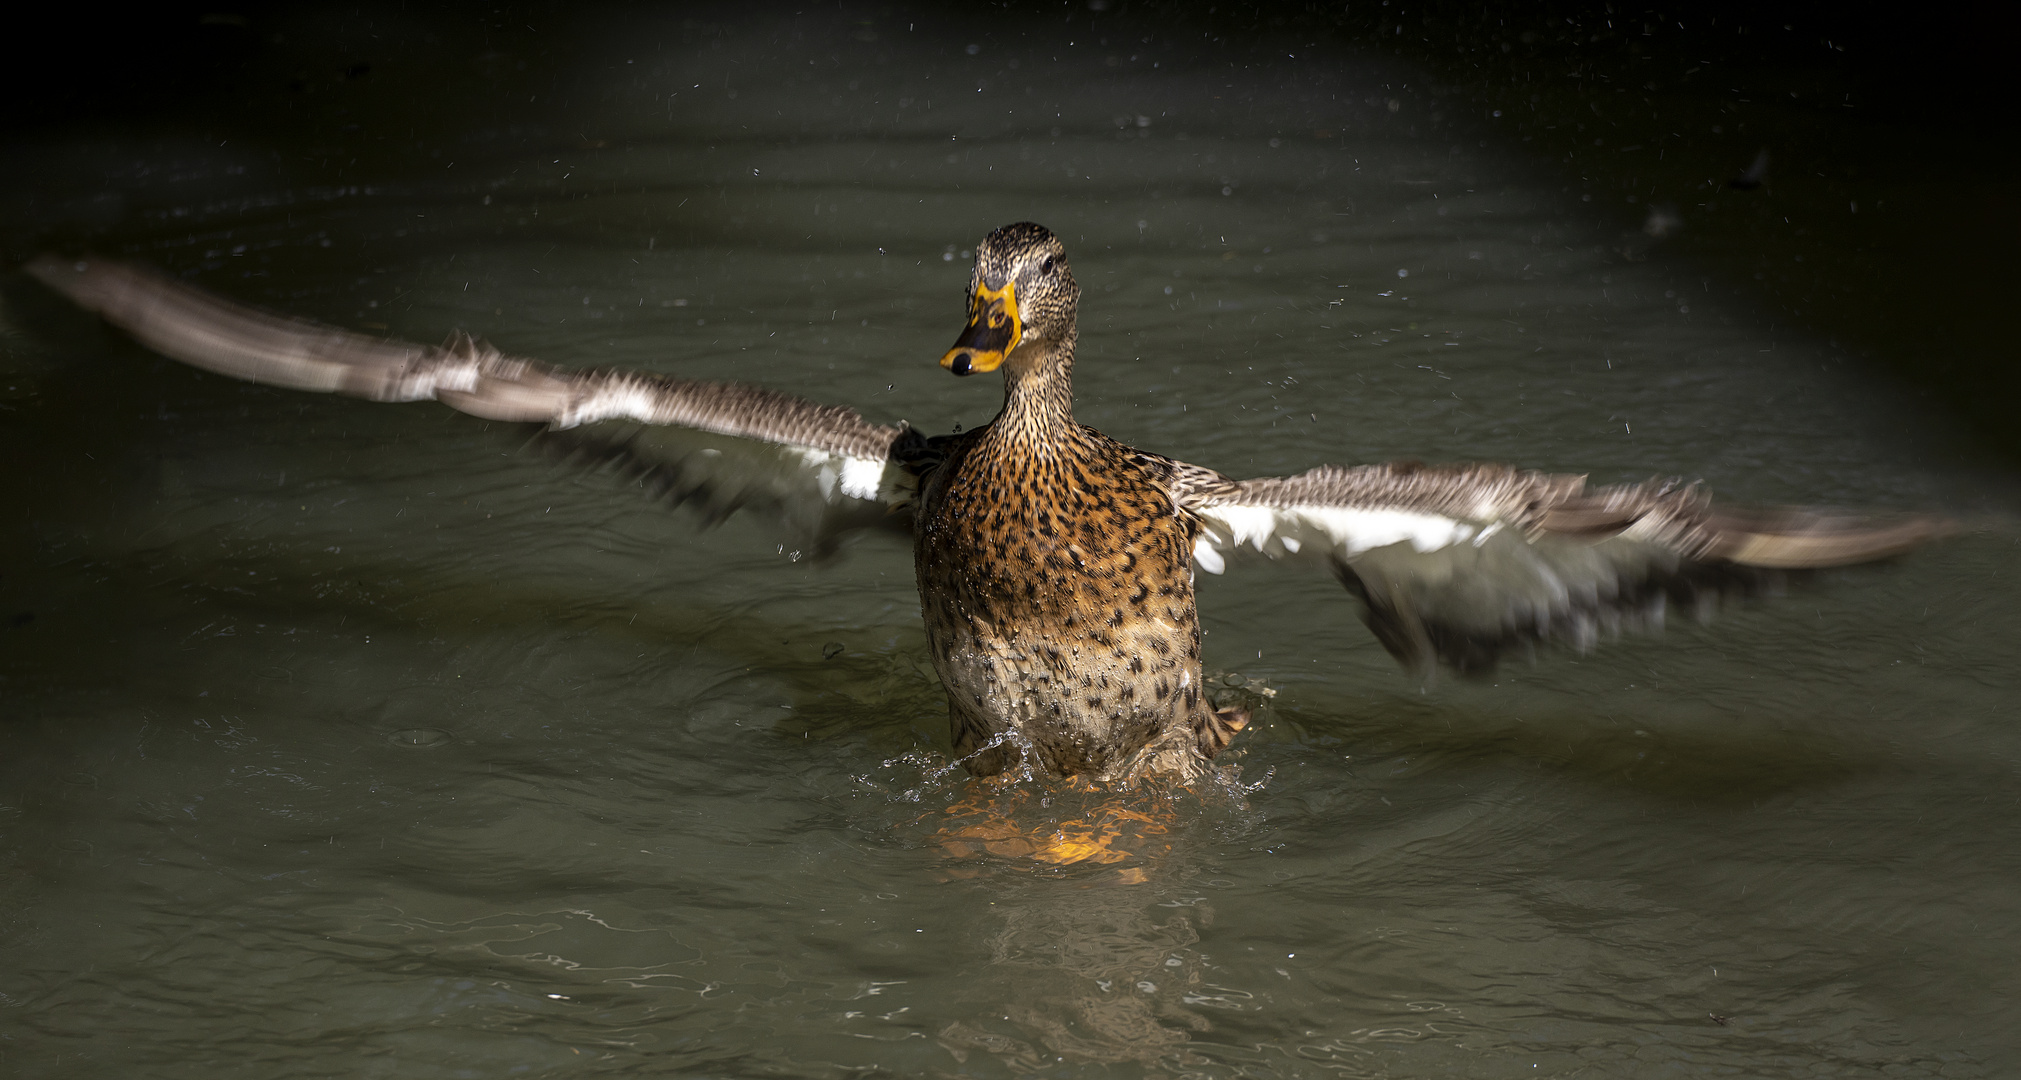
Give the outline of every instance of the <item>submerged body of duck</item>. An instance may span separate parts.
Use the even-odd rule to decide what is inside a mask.
[[[994,774],[1021,760],[1047,773],[1108,778],[1197,773],[1248,722],[1245,710],[1214,707],[1203,685],[1192,575],[1239,549],[1324,559],[1364,605],[1364,617],[1386,648],[1410,666],[1484,670],[1506,646],[1552,639],[1586,645],[1599,630],[1659,620],[1665,605],[1752,587],[1779,571],[1865,562],[1902,552],[1942,530],[1921,517],[1880,523],[1803,511],[1724,511],[1693,485],[1662,483],[1589,489],[1583,480],[1491,465],[1322,467],[1294,477],[1233,481],[1211,470],[1130,448],[1073,421],[1071,383],[1079,293],[1058,238],[1024,222],[994,231],[977,248],[966,331],[940,363],[960,375],[1003,369],[1006,404],[988,426],[937,438],[747,384],[699,382],[617,370],[567,372],[504,355],[461,334],[440,348],[382,340],[246,309],[141,268],[104,260],[39,258],[29,272],[163,353],[200,367],[259,382],[392,401],[433,399],[487,419],[543,422],[583,452],[620,461],[672,497],[717,516],[748,505],[772,508],[825,544],[851,529],[909,524],[931,658],[948,694],[956,753],[973,773]]]

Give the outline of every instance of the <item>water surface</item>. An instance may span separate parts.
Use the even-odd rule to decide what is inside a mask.
[[[1481,683],[1419,685],[1396,670],[1327,576],[1257,561],[1200,582],[1209,671],[1275,695],[1230,756],[1240,785],[1144,804],[1124,861],[1063,866],[947,842],[963,810],[996,797],[1021,829],[1115,812],[1115,803],[1058,789],[987,793],[948,772],[945,704],[926,660],[907,543],[871,535],[818,564],[761,519],[704,531],[624,482],[530,449],[527,432],[426,405],[381,406],[243,385],[154,358],[14,277],[5,287],[6,611],[0,638],[0,1060],[14,1076],[960,1075],[965,1076],[2000,1076],[2017,1062],[2016,598],[2011,494],[1948,441],[1945,418],[1845,361],[1819,331],[1764,320],[1728,286],[1603,218],[1508,147],[1453,122],[1413,72],[1380,58],[1191,39],[1124,22],[992,36],[883,18],[609,19],[564,56],[528,37],[422,48],[419,29],[388,16],[284,25],[304,66],[386,37],[376,90],[315,69],[290,124],[81,129],[12,146],[10,238],[78,237],[250,302],[428,341],[458,326],[545,361],[750,380],[935,431],[987,421],[1001,390],[933,366],[958,329],[971,245],[992,226],[1032,218],[1062,233],[1084,289],[1078,416],[1124,440],[1244,477],[1388,458],[1503,460],[1612,481],[1703,475],[1725,499],[1952,510],[1974,527],[1892,567],[1834,572],[1792,595],[1582,655],[1544,654]],[[422,54],[454,75],[425,96]]]

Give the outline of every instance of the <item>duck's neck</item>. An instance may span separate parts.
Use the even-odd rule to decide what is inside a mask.
[[[1004,406],[993,426],[998,436],[1026,446],[1052,443],[1071,436],[1077,430],[1072,415],[1071,375],[1076,335],[1070,332],[1059,342],[1033,343],[1014,352],[1004,363],[1006,393]]]

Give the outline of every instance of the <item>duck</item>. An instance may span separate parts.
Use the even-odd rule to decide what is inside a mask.
[[[1122,443],[1074,419],[1072,381],[1081,294],[1059,236],[1038,223],[1018,222],[993,230],[976,246],[961,331],[938,365],[960,378],[1001,372],[1004,404],[987,425],[932,437],[905,423],[871,424],[855,411],[743,382],[693,380],[626,369],[566,369],[509,354],[461,330],[437,347],[363,334],[230,301],[148,267],[115,259],[42,255],[25,265],[29,274],[164,356],[246,381],[388,402],[431,400],[485,420],[533,423],[568,456],[614,465],[663,498],[714,522],[739,511],[769,514],[823,553],[858,531],[909,532],[929,657],[947,696],[953,756],[974,776],[1033,775],[1101,782],[1201,778],[1252,719],[1247,704],[1215,704],[1204,676],[1194,578],[1244,554],[1325,567],[1345,587],[1377,641],[1408,671],[1428,680],[1440,669],[1482,676],[1508,651],[1555,643],[1588,650],[1604,635],[1659,628],[1672,607],[1705,612],[1723,597],[1768,591],[1790,574],[1894,558],[1950,530],[1938,517],[1716,506],[1702,484],[1667,478],[1617,486],[1495,463],[1322,465],[1292,476],[1241,479]]]

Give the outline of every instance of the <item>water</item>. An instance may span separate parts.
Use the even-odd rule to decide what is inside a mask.
[[[208,120],[49,134],[11,147],[9,243],[62,235],[161,264],[244,300],[427,341],[458,325],[542,360],[755,381],[937,431],[987,420],[1000,391],[933,365],[960,326],[965,251],[991,226],[1029,217],[1061,232],[1085,288],[1078,415],[1121,439],[1243,476],[1386,458],[1506,460],[1613,480],[1694,474],[1733,500],[1952,509],[1974,527],[1924,553],[1649,638],[1422,688],[1396,671],[1325,576],[1246,562],[1200,584],[1209,671],[1276,695],[1231,756],[1246,787],[1130,802],[1065,790],[990,791],[947,772],[945,705],[925,659],[906,542],[872,535],[818,566],[762,520],[702,532],[623,483],[529,450],[526,432],[425,405],[375,406],[237,384],[148,356],[15,277],[5,285],[6,629],[0,637],[0,1060],[9,1076],[965,1075],[1134,1076],[2003,1076],[2016,1066],[2017,913],[2014,502],[1998,468],[1950,442],[1944,417],[1844,361],[1819,332],[1755,317],[1742,294],[1588,209],[1509,148],[1425,118],[1437,102],[1391,62],[1330,52],[1272,60],[1273,42],[1075,40],[1076,26],[999,35],[859,18],[597,21],[548,54],[535,34],[421,47],[422,27],[384,15],[282,25],[295,43],[249,79],[313,68],[304,96],[245,108],[238,138]],[[999,837],[1044,836],[1061,820],[1121,823],[1121,860],[1059,865],[960,832],[993,799]],[[347,48],[378,58],[373,79],[335,77]]]

